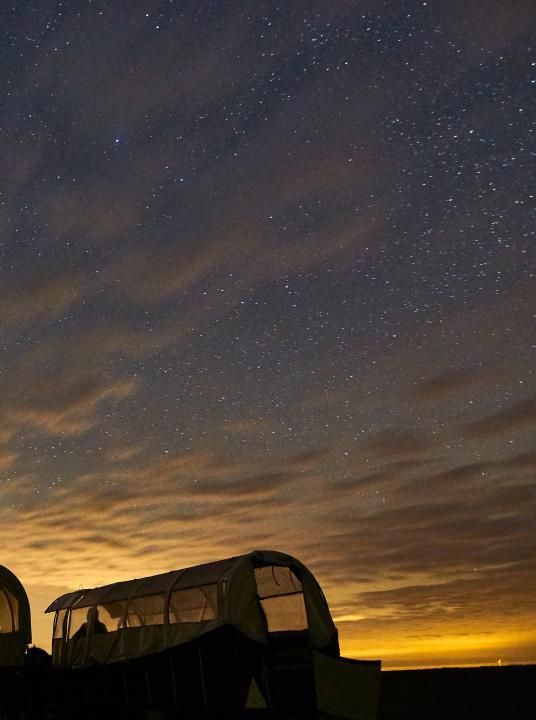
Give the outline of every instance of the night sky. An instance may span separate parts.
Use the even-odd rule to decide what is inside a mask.
[[[326,593],[347,656],[382,659],[385,666],[536,661],[535,240],[536,218],[536,7],[533,0],[324,1],[314,0],[25,1],[2,4],[0,11],[0,540],[0,562],[15,572],[30,592],[36,643],[49,648],[49,620],[41,612],[56,596],[69,590],[149,575],[260,548],[278,549],[297,556],[314,572]]]

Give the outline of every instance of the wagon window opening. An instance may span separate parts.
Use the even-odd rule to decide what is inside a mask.
[[[116,601],[95,606],[77,607],[71,611],[71,619],[69,631],[69,639],[75,638],[84,637],[88,634],[103,634],[109,632],[114,632],[118,630],[122,621],[124,614],[126,601]]]
[[[88,608],[86,607],[84,608],[75,608],[71,610],[70,617],[69,635],[69,639],[72,639],[81,629],[83,624],[86,623],[87,618],[87,614]]]
[[[67,613],[67,609],[62,609],[57,612],[55,617],[53,635],[53,639],[60,639],[63,637],[64,625],[65,617]]]
[[[7,593],[4,589],[0,589],[0,633],[9,633],[14,631],[14,621],[11,603],[10,602]]]
[[[136,627],[154,625],[160,625],[164,623],[164,595],[151,595],[153,596],[138,597],[132,599],[129,605],[127,613],[126,622],[126,627]]]
[[[6,588],[5,592],[11,607],[12,618],[13,626],[13,631],[15,632],[19,631],[19,602],[17,598],[11,593]]]
[[[177,623],[196,623],[217,619],[217,584],[212,584],[198,587],[177,590],[172,592],[169,603],[169,622],[174,624]]]
[[[278,566],[263,566],[255,569],[255,575],[259,600],[265,614],[268,625],[268,632],[293,631],[306,630],[308,626],[306,610],[304,601],[302,583],[290,568]]]
[[[101,604],[97,605],[98,617],[98,621],[104,625],[104,627],[97,628],[93,631],[99,632],[99,628],[101,632],[114,632],[118,630],[122,622],[125,613],[126,605],[126,601],[122,600],[109,603]]]

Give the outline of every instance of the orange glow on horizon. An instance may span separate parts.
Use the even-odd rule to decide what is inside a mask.
[[[518,630],[506,631],[485,631],[457,635],[445,629],[440,637],[414,637],[410,640],[400,637],[382,638],[381,622],[378,621],[378,642],[360,642],[358,635],[354,638],[340,633],[341,655],[359,659],[381,659],[384,669],[471,665],[496,664],[501,660],[501,664],[531,664],[536,659],[536,630],[524,632]]]

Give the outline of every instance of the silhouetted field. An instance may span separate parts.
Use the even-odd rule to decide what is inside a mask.
[[[531,720],[536,717],[536,665],[520,666],[460,668],[425,670],[413,670],[382,672],[381,681],[380,707],[378,720]]]
[[[381,676],[380,704],[377,720],[536,720],[536,665],[523,666],[456,668],[426,670],[382,671]],[[198,719],[198,714],[167,714],[163,712],[144,712],[142,708],[119,708],[112,706],[87,706],[82,702],[74,712],[74,706],[62,703],[56,704],[49,693],[52,676],[27,674],[15,669],[0,674],[0,720],[92,720],[167,720],[175,717]],[[239,718],[258,720],[289,720],[298,716],[284,716],[265,710],[251,710],[234,717]],[[306,720],[337,720],[334,715],[314,714],[298,715]]]

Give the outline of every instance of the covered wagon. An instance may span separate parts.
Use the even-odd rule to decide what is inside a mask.
[[[31,640],[31,625],[30,608],[27,595],[24,588],[16,576],[4,566],[0,566],[0,717],[19,717],[26,705],[26,701],[32,691],[28,686],[26,673],[24,667],[27,647]]]
[[[29,601],[24,588],[16,576],[4,566],[0,566],[0,667],[19,667],[23,665],[27,646],[31,641],[31,621]]]
[[[158,709],[186,717],[212,713],[220,715],[258,708],[284,715],[313,717],[319,709],[338,711],[332,705],[342,699],[347,717],[374,717],[378,689],[379,663],[344,662],[339,656],[338,636],[324,594],[311,572],[297,559],[281,552],[264,550],[193,567],[91,589],[79,590],[57,598],[46,611],[55,613],[52,650],[53,665],[63,673],[62,702],[73,705]],[[334,684],[339,683],[338,700],[331,697]],[[359,714],[348,712],[348,708],[357,708]]]

